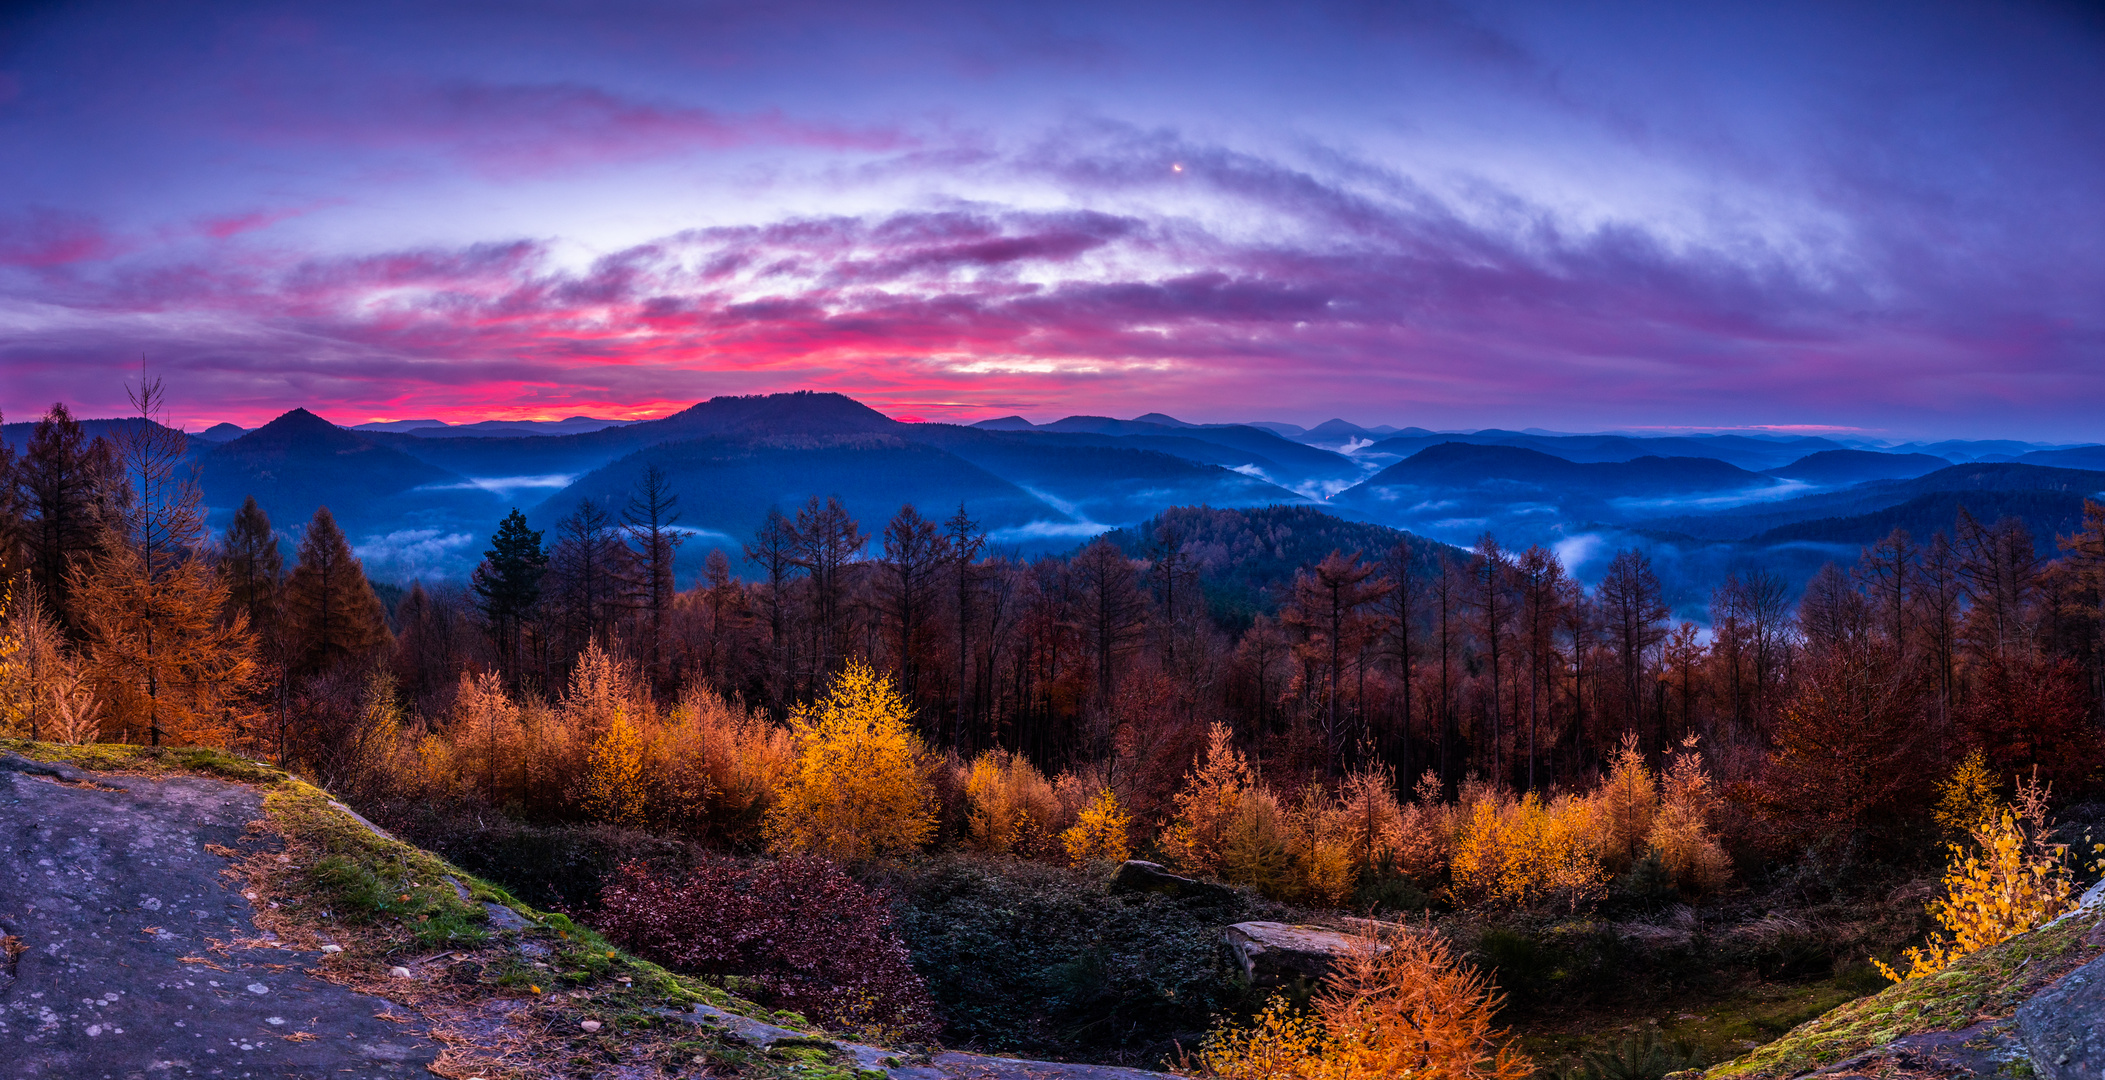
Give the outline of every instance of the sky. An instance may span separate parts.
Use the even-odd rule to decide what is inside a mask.
[[[2013,3],[1199,3],[373,2],[355,4],[16,3],[0,16],[0,409],[12,422],[63,399],[84,415],[117,415],[142,370],[165,381],[183,424],[258,423],[298,405],[338,421],[658,416],[715,394],[838,389],[902,419],[1087,414],[1461,428],[1834,430],[1875,437],[2105,441],[2105,15],[2093,6]]]

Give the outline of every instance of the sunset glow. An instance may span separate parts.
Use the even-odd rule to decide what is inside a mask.
[[[168,379],[184,422],[256,424],[303,404],[338,421],[661,416],[709,395],[807,388],[842,391],[896,416],[946,421],[1078,413],[1465,427],[1708,429],[2090,439],[2105,388],[2105,73],[2097,17],[2045,5],[1939,4],[1909,15],[1821,3],[1703,11],[1676,5],[1405,5],[1391,9],[1082,5],[998,12],[975,5],[550,5],[503,14],[467,5],[221,6],[208,18],[144,3],[64,6],[9,16],[0,68],[0,140],[16,151],[0,179],[0,407],[12,421],[66,399],[92,416],[118,412],[141,362]]]

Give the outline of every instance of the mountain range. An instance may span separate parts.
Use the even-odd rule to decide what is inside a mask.
[[[2079,523],[2083,500],[2105,491],[2105,446],[2050,447],[2000,441],[1876,447],[1811,436],[1574,434],[1493,429],[1462,433],[1349,425],[1191,424],[1157,412],[1129,419],[1082,415],[1038,425],[1016,416],[967,425],[899,422],[840,394],[804,392],[711,399],[661,419],[633,422],[574,417],[564,421],[443,425],[427,420],[344,428],[301,408],[248,432],[220,424],[187,443],[216,528],[252,494],[290,539],[321,505],[330,506],[377,578],[464,577],[500,518],[515,506],[547,531],[589,499],[618,515],[646,471],[660,469],[680,499],[684,575],[714,546],[736,552],[773,506],[792,514],[808,499],[838,496],[872,537],[903,503],[939,519],[964,506],[1004,551],[1065,550],[1103,531],[1136,528],[1174,507],[1291,508],[1290,517],[1206,526],[1217,533],[1353,537],[1371,526],[1461,545],[1490,530],[1509,546],[1554,545],[1582,576],[1612,547],[1639,545],[1687,567],[1773,555],[1799,575],[1901,526],[1918,535],[1947,528],[1961,505],[1985,521],[2007,514],[2025,520],[2044,549]],[[89,434],[116,434],[139,420],[87,420]],[[0,427],[0,438],[20,451],[32,424]]]

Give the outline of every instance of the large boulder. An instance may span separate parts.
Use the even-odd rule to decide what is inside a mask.
[[[2105,956],[2081,966],[2026,1002],[2016,1011],[2017,1031],[2030,1057],[2034,1071],[2045,1080],[2098,1080],[2105,1075]]]
[[[1199,899],[1218,902],[1233,899],[1234,891],[1225,886],[1178,875],[1157,863],[1137,859],[1124,861],[1110,883],[1110,890],[1115,893],[1150,892],[1163,894],[1182,899]]]
[[[1368,937],[1323,927],[1272,922],[1255,921],[1233,924],[1226,932],[1226,943],[1250,984],[1259,987],[1273,987],[1291,984],[1301,979],[1314,984],[1330,974],[1342,958],[1366,944]]]

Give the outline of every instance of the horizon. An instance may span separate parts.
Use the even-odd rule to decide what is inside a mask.
[[[2105,393],[2105,154],[2105,23],[2094,10],[2051,4],[1936,3],[1901,12],[1806,3],[1731,12],[1613,3],[1580,18],[1552,5],[1490,2],[1371,10],[1078,4],[1013,12],[919,0],[877,8],[824,3],[757,11],[615,3],[499,11],[453,3],[322,10],[247,1],[197,13],[126,1],[13,9],[0,16],[0,136],[22,151],[0,186],[0,409],[19,417],[60,399],[115,413],[142,361],[169,381],[181,412],[251,425],[301,403],[350,418],[648,417],[721,393],[837,389],[892,415],[941,420],[1162,412],[1185,419],[1566,430],[1817,428],[1891,439],[2091,440]]]
[[[2097,445],[2099,440],[2048,440],[1993,437],[1969,438],[1921,434],[1903,437],[1869,428],[1832,425],[1782,425],[1609,427],[1589,430],[1561,429],[1491,423],[1478,426],[1450,427],[1399,424],[1380,420],[1360,422],[1333,415],[1319,420],[1293,421],[1268,418],[1193,421],[1173,414],[1169,418],[1180,423],[1255,426],[1285,424],[1309,431],[1326,423],[1343,422],[1368,431],[1386,426],[1398,431],[1415,427],[1433,434],[1475,434],[1497,430],[1549,437],[1615,436],[1639,439],[1738,435],[1784,441],[1802,437],[1892,447],[1954,442],[2013,442],[2040,448]],[[432,421],[452,428],[483,423],[555,423],[579,419],[631,423],[662,419],[711,399],[705,398],[633,416],[592,415],[558,409],[528,416],[466,414],[447,419],[425,415],[383,415],[346,421],[329,418],[320,405],[297,404],[248,424],[225,418],[178,419],[171,426],[192,436],[226,423],[249,433],[295,411],[304,410],[342,429],[357,430],[378,425]],[[1017,413],[994,413],[976,417],[940,418],[886,413],[849,393],[844,395],[900,423],[970,425],[1017,416],[1038,427],[1073,418],[1109,418],[1133,423],[1151,415],[1164,415],[1159,410],[1123,417],[1097,412],[1041,413],[1037,419]],[[104,422],[132,419],[136,414],[89,415],[74,409],[75,420]],[[46,413],[40,411],[31,416],[0,417],[9,426],[34,423]],[[743,396],[761,397],[800,391],[765,391]]]

